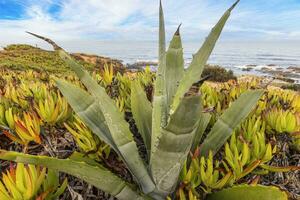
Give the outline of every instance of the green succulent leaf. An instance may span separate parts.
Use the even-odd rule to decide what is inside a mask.
[[[148,100],[146,95],[139,82],[137,81],[136,81],[132,84],[131,89],[131,108],[134,120],[141,135],[148,151],[152,150],[151,149],[151,143],[152,115],[152,108],[151,104]]]
[[[282,191],[278,188],[273,186],[269,186],[255,185],[256,186],[248,185],[237,185],[239,186],[234,186],[231,188],[225,189],[218,192],[215,192],[209,195],[208,194],[207,200],[240,200],[242,196],[244,200],[256,200],[254,199],[261,200],[288,200],[288,197],[286,193]]]
[[[88,127],[102,140],[106,143],[110,145],[114,150],[118,152],[118,149],[111,136],[109,129],[106,124],[104,116],[98,103],[95,98],[88,93],[82,89],[78,87],[63,80],[56,80],[57,87],[58,87],[72,108]]]
[[[184,71],[184,64],[183,51],[180,33],[180,26],[179,26],[172,39],[170,43],[169,48],[166,53],[166,63],[165,82],[166,86],[167,104],[167,109],[168,107],[167,113],[169,113],[169,107],[171,106],[173,98],[175,94],[178,87],[179,83],[182,78]]]
[[[162,7],[162,3],[160,1],[159,14],[159,50],[158,54],[159,60],[158,67],[154,84],[153,106],[152,119],[152,125],[151,148],[151,153],[156,147],[157,146],[153,145],[157,143],[157,141],[161,134],[161,127],[165,126],[167,122],[167,106],[166,102],[167,100],[165,86],[165,82],[164,78],[166,69],[166,48],[165,33],[164,16]],[[150,155],[150,164],[152,161],[152,152]]]
[[[207,156],[210,150],[215,153],[221,148],[226,141],[231,135],[235,129],[249,114],[255,106],[260,98],[264,92],[263,90],[255,90],[253,91],[248,91],[244,93],[234,102],[232,104],[221,116],[214,125],[209,133],[207,137],[201,145],[200,148],[200,152],[202,156]]]
[[[20,153],[0,150],[0,159],[18,162],[22,163],[39,165],[44,166],[50,169],[60,171],[74,176],[81,179],[94,186],[104,191],[121,200],[136,199],[142,200],[146,198],[141,195],[128,183],[122,180],[100,164],[96,165],[90,165],[85,162],[81,161],[77,161],[70,159],[61,159],[53,158],[45,156],[36,156]]]
[[[184,98],[176,111],[170,116],[170,120],[167,126],[162,129],[162,134],[158,141],[156,150],[152,152],[152,162],[150,166],[153,178],[158,190],[163,196],[168,194],[173,191],[178,178],[180,172],[186,160],[187,154],[189,153],[193,140],[198,121],[198,117],[201,113],[200,96],[191,96]]]
[[[192,61],[179,84],[178,89],[174,97],[170,112],[175,112],[176,108],[180,103],[181,99],[194,83],[196,83],[200,78],[205,65],[222,31],[224,26],[230,15],[232,11],[239,1],[239,0],[229,8],[224,14],[212,30],[202,46],[194,56]]]
[[[195,135],[192,146],[191,151],[191,152],[195,153],[194,152],[199,144],[206,129],[210,121],[211,117],[212,116],[208,113],[200,113],[200,115],[197,130],[195,131]]]

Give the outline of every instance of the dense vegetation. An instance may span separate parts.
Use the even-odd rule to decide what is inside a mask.
[[[183,55],[179,28],[174,35],[168,50],[165,50],[163,14],[160,8],[159,66],[156,75],[147,68],[143,72],[119,74],[115,71],[113,65],[104,65],[100,72],[89,65],[82,65],[52,41],[41,36],[33,35],[49,42],[54,46],[55,52],[50,52],[53,61],[62,62],[63,70],[72,69],[76,75],[55,70],[52,64],[41,66],[37,69],[26,65],[18,67],[2,67],[0,85],[0,115],[1,143],[0,158],[8,161],[0,161],[4,170],[0,184],[0,198],[5,200],[12,199],[36,200],[61,198],[66,199],[82,198],[87,199],[107,199],[110,195],[119,199],[178,199],[182,200],[213,199],[239,199],[243,194],[245,199],[299,199],[300,94],[294,91],[273,87],[260,78],[236,79],[221,83],[210,82],[200,78],[206,62],[235,3],[223,16],[211,33],[187,70],[183,68]],[[5,51],[20,50],[18,46],[10,46]],[[29,46],[22,46],[25,51],[37,50]],[[18,164],[6,162],[15,160]],[[58,171],[62,172],[59,179]]]
[[[65,62],[59,58],[55,52],[43,50],[39,48],[28,45],[18,45],[12,44],[14,45],[9,45],[3,48],[4,50],[0,52],[0,66],[3,70],[3,68],[19,70],[30,69],[38,71],[44,70],[43,71],[52,73],[57,72],[66,72],[70,71],[69,68]],[[93,64],[85,62],[81,60],[77,60],[89,70],[95,67]]]
[[[247,183],[252,182],[266,184],[270,184],[268,178],[273,179],[275,183],[290,191],[292,196],[297,199],[299,173],[293,170],[298,169],[299,161],[297,157],[299,149],[299,114],[300,108],[299,101],[300,95],[295,92],[274,87],[268,86],[268,90],[260,100],[252,114],[247,118],[228,141],[228,145],[209,161],[203,160],[196,150],[191,157],[193,165],[184,168],[180,176],[181,182],[177,195],[182,196],[191,193],[197,196],[199,190],[212,191],[216,189],[213,183],[219,180],[223,180],[219,188],[238,183]],[[28,70],[22,72],[4,69],[0,71],[3,83],[1,87],[0,122],[2,128],[1,145],[2,149],[21,151],[33,154],[38,154],[56,156],[60,158],[66,158],[74,151],[78,151],[116,171],[129,181],[133,181],[123,164],[116,160],[116,155],[107,144],[97,138],[87,126],[75,115],[67,104],[65,98],[60,94],[53,81],[55,77],[63,78],[82,87],[80,82],[72,75],[62,77],[60,74],[49,74]],[[135,74],[113,75],[107,67],[105,72],[100,74],[94,73],[94,77],[100,85],[106,88],[107,93],[114,99],[117,106],[122,111],[135,135],[140,149],[144,152],[143,142],[138,133],[131,115],[131,83],[135,80],[139,80],[144,89],[148,92],[147,96],[153,96],[151,91],[154,75],[148,70]],[[265,87],[261,79],[257,78],[250,78],[246,80],[242,80],[219,83],[205,82],[200,88],[204,107],[212,116],[209,125],[210,127],[229,105],[248,89],[255,89]],[[229,155],[235,152],[236,144],[238,148],[241,144],[247,144],[248,152],[256,166],[246,163],[242,170],[228,163],[240,161],[229,160],[239,157]],[[76,189],[76,185],[83,184],[76,179],[69,177],[69,184],[80,193],[84,195],[83,186]],[[204,173],[215,173],[219,172],[219,178],[210,183],[203,177]],[[272,153],[268,159],[262,163],[258,162],[263,155],[264,148],[272,148]],[[226,183],[222,177],[228,178],[230,173],[240,174],[238,179],[233,176]],[[207,162],[212,163],[213,171],[209,172],[205,167]],[[26,123],[27,118],[36,121],[35,126]],[[99,193],[91,188],[87,193],[92,196]],[[62,196],[66,199],[71,198],[67,192]],[[240,155],[244,155],[246,150],[238,151]],[[8,163],[1,163],[4,170]],[[284,171],[284,177],[280,175],[279,171]],[[258,140],[261,147],[256,147]],[[50,82],[44,82],[45,78]],[[207,134],[210,128],[203,134]],[[253,149],[257,148],[258,153]],[[98,198],[103,197],[102,193]],[[287,120],[282,120],[281,116]]]

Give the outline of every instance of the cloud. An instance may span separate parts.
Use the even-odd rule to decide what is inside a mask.
[[[50,37],[58,41],[77,40],[156,40],[157,34],[158,1],[148,0],[75,0],[14,0],[15,3],[19,3],[23,8],[21,18],[11,19],[0,19],[0,38],[1,44],[15,43],[20,42],[36,42],[37,40],[25,34],[25,31],[30,31]],[[300,26],[297,22],[300,16],[299,10],[300,4],[295,0],[278,0],[266,1],[254,0],[252,1],[242,1],[232,15],[224,31],[222,39],[252,39],[253,37],[257,39],[299,39]],[[182,31],[185,40],[202,40],[226,9],[233,2],[230,0],[191,0],[187,1],[181,0],[167,0],[163,1],[168,35],[170,37],[178,25],[183,22]],[[11,1],[3,1],[8,3]]]

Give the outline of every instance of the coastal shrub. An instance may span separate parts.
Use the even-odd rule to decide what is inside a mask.
[[[207,79],[216,82],[226,82],[230,80],[237,80],[237,77],[234,75],[232,70],[227,70],[224,68],[220,66],[213,65],[206,65],[204,69],[202,75],[202,77],[207,77],[208,75],[209,79]]]
[[[13,44],[9,45],[3,48],[5,51],[9,51],[24,50],[28,50],[39,49],[39,48],[31,46],[32,45],[22,44]]]
[[[289,84],[281,86],[282,89],[287,89],[296,91],[300,92],[300,84]]]
[[[43,50],[29,45],[19,44],[15,44],[4,47],[4,51],[0,51],[0,68],[5,68],[19,70],[23,70],[30,69],[38,71],[44,71],[53,73],[58,72],[62,73],[63,72],[70,72],[69,67],[63,61],[55,52]],[[89,70],[93,69],[95,65],[89,63],[82,60],[78,60],[85,68]]]

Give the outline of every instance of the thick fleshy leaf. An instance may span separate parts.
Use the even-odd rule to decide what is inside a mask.
[[[151,141],[152,111],[152,107],[150,102],[149,102],[145,93],[138,81],[136,81],[132,84],[131,89],[131,108],[133,116],[134,119],[137,127],[142,137],[146,147],[149,152],[151,148]]]
[[[61,159],[53,158],[45,156],[36,156],[20,153],[0,150],[0,159],[18,162],[23,163],[39,165],[47,167],[47,168],[63,172],[74,176],[81,179],[94,186],[104,191],[121,200],[136,199],[142,200],[146,197],[141,196],[138,192],[134,190],[132,186],[124,181],[104,167],[99,164],[97,165],[90,165],[82,161],[78,161],[70,159]]]
[[[195,134],[191,150],[192,153],[194,153],[194,152],[199,145],[203,135],[210,121],[211,117],[212,116],[208,113],[201,113],[199,119],[197,130],[196,129]]]
[[[240,1],[237,1],[232,7],[227,10],[212,30],[202,46],[196,54],[195,54],[191,63],[180,82],[171,107],[170,113],[174,112],[179,104],[181,99],[194,83],[198,82],[200,78],[205,65],[218,39],[228,18],[229,18],[230,14],[233,9],[237,4]]]
[[[160,1],[159,16],[159,48],[158,55],[159,59],[158,68],[156,74],[156,78],[154,84],[153,106],[152,119],[152,123],[151,146],[151,152],[157,147],[153,144],[157,143],[157,141],[161,134],[161,127],[165,126],[167,122],[167,106],[166,102],[167,100],[166,93],[164,75],[165,77],[166,59],[166,52],[165,31],[164,18],[162,6],[161,2]],[[150,153],[150,164],[151,162],[152,153]]]
[[[200,96],[191,96],[184,98],[175,113],[170,116],[170,120],[167,126],[161,130],[163,131],[158,143],[156,144],[157,148],[152,155],[152,162],[150,166],[153,178],[155,183],[157,187],[158,192],[162,195],[166,195],[172,192],[177,183],[178,177],[183,165],[190,150],[193,140],[195,131],[197,128],[198,118],[201,112],[200,100]]]
[[[286,193],[278,188],[273,186],[251,185],[240,185],[238,186],[234,186],[231,188],[225,189],[218,192],[215,192],[207,196],[207,200],[240,200],[241,198],[244,200],[288,200],[288,197]]]
[[[167,100],[167,108],[168,108],[167,112],[169,115],[169,108],[171,105],[172,101],[184,72],[184,62],[182,45],[180,33],[180,26],[179,26],[172,39],[170,43],[170,45],[166,53],[166,64],[165,81]]]
[[[56,84],[72,108],[88,127],[102,140],[106,143],[110,145],[114,150],[118,152],[118,149],[115,144],[112,138],[109,130],[106,124],[105,119],[101,110],[99,104],[94,97],[93,97],[88,93],[82,89],[78,87],[63,80],[56,80]]]
[[[200,148],[200,152],[202,156],[207,156],[210,150],[215,153],[223,146],[226,141],[231,135],[235,129],[249,114],[255,106],[262,95],[265,92],[261,90],[255,90],[253,91],[248,91],[244,93],[234,102],[231,105],[220,117],[214,125],[209,133],[207,137],[201,145]]]
[[[126,164],[129,169],[136,180],[141,186],[144,193],[148,193],[152,191],[155,187],[146,167],[144,163],[139,154],[136,144],[130,131],[128,123],[124,119],[123,113],[120,112],[116,106],[115,102],[108,96],[104,88],[98,85],[97,81],[92,78],[88,72],[84,70],[82,66],[75,61],[70,55],[57,45],[51,40],[47,38],[35,34],[29,33],[46,41],[51,44],[61,57],[76,74],[87,89],[95,99],[99,106],[104,117],[107,126],[118,151],[116,151]]]
[[[101,87],[94,81],[90,75],[84,75],[81,79],[92,95],[94,99],[98,104],[105,119],[106,124],[109,129],[112,138],[115,144],[118,151],[117,152],[127,165],[129,169],[133,175],[140,184],[146,194],[147,193],[151,192],[155,187],[152,181],[145,165],[143,161],[139,155],[137,147],[129,128],[128,124],[125,120],[123,115],[118,109],[112,99],[106,94],[105,90]],[[74,65],[70,65],[70,67],[78,65],[70,61]],[[94,116],[89,116],[93,118],[99,116],[98,115]],[[59,83],[58,85],[59,89],[60,87]]]

